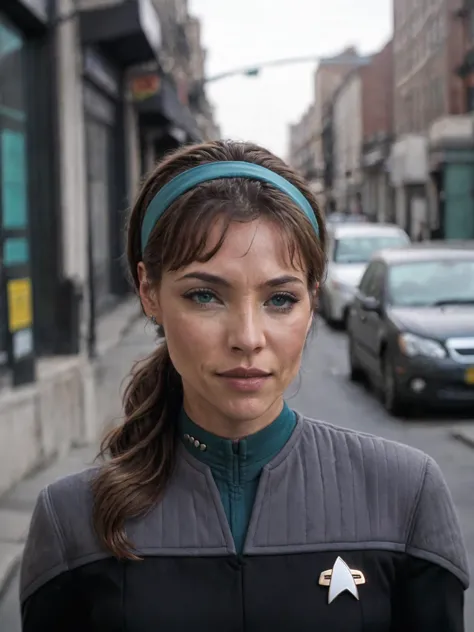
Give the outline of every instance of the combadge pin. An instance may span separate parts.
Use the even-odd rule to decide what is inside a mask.
[[[349,591],[358,601],[359,597],[357,585],[361,585],[366,583],[364,574],[360,571],[354,569],[350,569],[348,565],[343,561],[341,557],[338,557],[332,569],[322,572],[319,579],[319,585],[324,586],[329,586],[328,603],[330,603],[343,592]]]

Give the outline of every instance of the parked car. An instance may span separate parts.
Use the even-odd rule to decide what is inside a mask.
[[[326,223],[330,225],[334,224],[347,223],[364,223],[369,221],[367,217],[363,214],[346,213],[338,212],[334,212],[327,215],[326,219]]]
[[[419,244],[403,249],[392,249],[376,253],[362,279],[348,318],[348,347],[351,379],[356,380],[367,376],[382,394],[385,407],[392,414],[401,415],[409,411],[412,405],[453,405],[474,406],[474,241],[469,244]]]
[[[323,317],[330,325],[340,325],[345,323],[350,305],[353,299],[360,280],[373,253],[384,248],[408,246],[410,242],[408,235],[399,227],[391,224],[349,223],[333,224],[328,227],[328,266],[326,280],[322,288],[320,300],[320,310]]]

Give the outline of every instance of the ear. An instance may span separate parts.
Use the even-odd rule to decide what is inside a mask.
[[[318,300],[320,284],[318,280],[314,285],[314,286],[311,292],[312,304],[313,311],[316,311],[318,304]]]
[[[138,289],[141,302],[146,315],[150,318],[150,317],[154,316],[158,324],[162,323],[161,313],[161,309],[159,301],[159,295],[157,286],[152,286],[148,277],[145,266],[143,262],[139,262],[137,266],[137,272],[139,283],[139,287]]]

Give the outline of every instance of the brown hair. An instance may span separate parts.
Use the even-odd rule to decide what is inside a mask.
[[[137,264],[143,260],[150,283],[159,284],[163,271],[179,269],[194,261],[208,261],[222,245],[231,221],[246,222],[264,216],[275,222],[287,239],[291,261],[297,259],[307,272],[309,289],[322,280],[325,266],[325,228],[317,203],[305,181],[276,156],[255,144],[224,141],[217,141],[181,148],[164,159],[146,181],[131,214],[128,230],[128,264],[135,288],[139,287]],[[165,341],[147,359],[137,365],[124,396],[124,423],[111,431],[102,443],[101,454],[111,457],[101,467],[94,481],[94,525],[101,542],[117,558],[138,559],[125,532],[126,520],[142,515],[154,505],[163,491],[173,471],[177,438],[175,421],[182,403],[182,380],[172,365]],[[319,240],[308,218],[286,195],[268,184],[242,178],[222,179],[203,183],[181,196],[162,216],[153,230],[143,255],[141,249],[141,226],[146,209],[158,190],[177,175],[195,166],[216,161],[246,161],[261,165],[284,177],[298,188],[310,202],[318,222],[320,233]],[[223,231],[218,244],[211,251],[207,247],[207,236],[217,217],[224,217]]]

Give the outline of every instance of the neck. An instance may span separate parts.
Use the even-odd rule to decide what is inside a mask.
[[[271,424],[283,410],[284,402],[282,397],[275,401],[263,414],[253,418],[245,419],[241,419],[224,415],[210,404],[196,401],[188,397],[184,392],[183,407],[186,414],[199,426],[205,430],[219,437],[235,440],[254,434]]]

